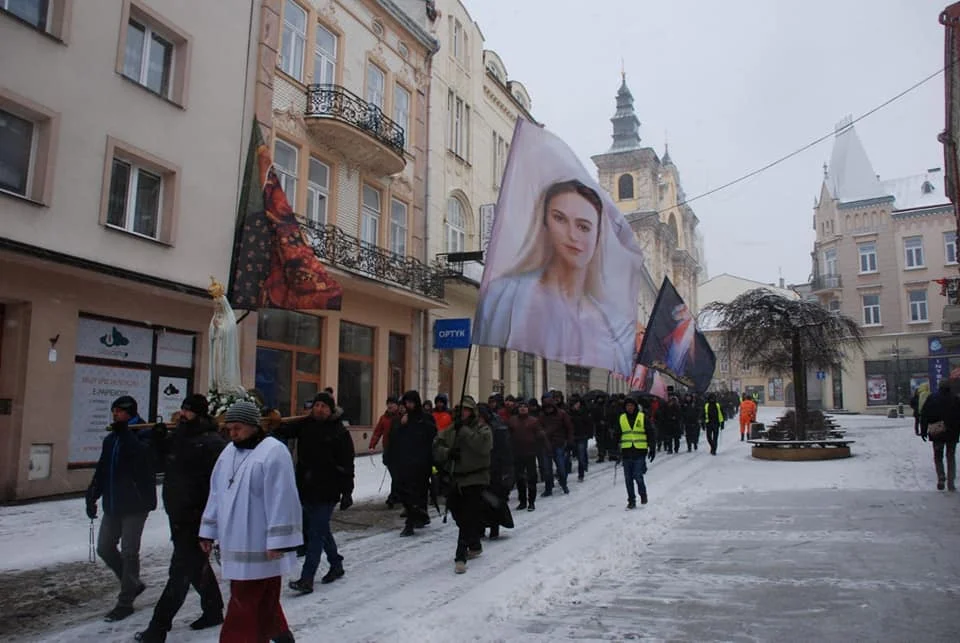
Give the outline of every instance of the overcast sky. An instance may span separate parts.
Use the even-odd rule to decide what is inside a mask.
[[[937,17],[948,0],[673,0],[657,2],[636,0],[463,0],[485,36],[486,47],[500,53],[511,79],[522,81],[532,95],[533,115],[572,146],[590,170],[596,170],[589,156],[608,150],[622,57],[641,123],[642,142],[662,154],[665,137],[689,198],[749,172],[832,131],[835,123],[849,113],[858,117],[944,65],[944,34]],[[723,272],[767,282],[776,281],[780,269],[788,284],[807,281],[813,240],[812,207],[822,181],[822,164],[829,159],[832,139],[746,182],[692,203],[704,235],[710,277]],[[876,171],[884,180],[943,166],[942,148],[935,138],[944,127],[942,74],[856,126]]]

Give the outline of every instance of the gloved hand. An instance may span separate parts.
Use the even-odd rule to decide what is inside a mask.
[[[167,436],[169,431],[167,425],[161,422],[159,422],[153,425],[153,434],[156,439],[161,440],[165,439]]]
[[[920,435],[921,439],[925,442],[927,442],[927,435]]]
[[[649,450],[648,453],[648,458],[651,463],[654,461],[655,457],[655,451],[653,450]]]
[[[458,462],[461,457],[461,450],[459,446],[455,446],[450,448],[448,452],[448,460],[454,462]]]
[[[89,519],[93,520],[97,518],[97,505],[96,501],[89,501],[89,499],[86,503],[86,514]]]
[[[339,507],[342,512],[350,508],[353,504],[353,500],[351,494],[347,493],[344,493],[341,498],[340,505]]]

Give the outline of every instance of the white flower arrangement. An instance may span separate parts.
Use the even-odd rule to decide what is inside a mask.
[[[222,393],[216,390],[210,390],[207,396],[211,417],[215,418],[225,413],[228,408],[237,402],[242,401],[249,401],[259,405],[256,399],[249,393],[245,391],[241,393],[236,392]]]

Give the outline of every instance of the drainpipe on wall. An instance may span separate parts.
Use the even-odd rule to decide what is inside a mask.
[[[424,183],[425,187],[424,220],[424,262],[429,266],[430,238],[430,209],[431,131],[430,122],[432,90],[432,63],[436,50],[428,51],[426,58],[427,78],[430,79],[426,99],[426,165]],[[421,343],[419,354],[421,379],[419,389],[426,400],[430,397],[427,388],[429,376],[429,338],[430,332],[429,313],[422,309],[418,314],[418,332]]]

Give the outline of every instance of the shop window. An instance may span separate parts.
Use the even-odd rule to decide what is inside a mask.
[[[322,319],[311,315],[281,310],[264,310],[258,314],[258,341],[256,367],[256,387],[262,394],[267,405],[278,410],[284,417],[303,413],[321,387],[321,343]]]
[[[536,397],[535,380],[535,370],[536,358],[533,354],[520,352],[518,356],[519,388],[519,393],[522,398]]]
[[[389,389],[388,391],[390,395],[401,396],[406,390],[405,382],[406,370],[407,337],[390,332],[389,339]]]
[[[365,426],[372,425],[373,413],[374,329],[349,322],[340,321],[338,385],[340,390],[338,402],[344,411],[345,419],[354,425]]]
[[[438,383],[438,393],[444,393],[452,397],[454,384],[454,350],[439,350]]]

